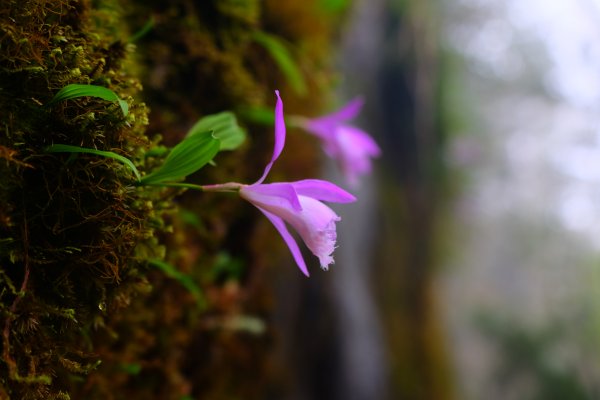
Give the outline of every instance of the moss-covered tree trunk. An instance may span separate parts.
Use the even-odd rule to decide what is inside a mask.
[[[268,373],[268,349],[274,338],[263,318],[270,313],[270,295],[261,278],[271,253],[283,250],[256,211],[233,197],[137,187],[129,169],[115,160],[90,154],[72,155],[46,152],[48,146],[58,143],[110,151],[131,158],[143,175],[157,162],[143,155],[162,138],[168,146],[177,143],[200,115],[272,103],[272,89],[281,88],[287,104],[297,111],[315,111],[329,82],[327,60],[332,15],[323,13],[314,2],[176,0],[178,1],[2,0],[0,10],[0,273],[0,328],[1,332],[0,399],[115,399],[264,398],[266,387],[276,388]],[[238,153],[220,156],[216,166],[191,177],[191,181],[206,183],[234,180],[248,183],[258,178],[272,147],[272,130],[242,121],[250,131],[249,142]],[[267,51],[252,38],[258,30],[285,38],[307,80],[311,97],[296,96]],[[290,136],[288,144],[295,152],[283,159],[276,175],[302,179],[317,164],[312,145]],[[88,96],[47,105],[60,88],[75,83],[107,87],[128,103],[130,112],[126,117],[117,104]],[[163,258],[203,288],[203,300],[147,262]],[[151,29],[133,44],[128,39],[148,21],[154,21]]]

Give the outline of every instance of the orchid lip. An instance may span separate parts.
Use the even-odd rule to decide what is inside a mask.
[[[332,253],[334,252],[337,237],[335,223],[342,219],[327,206],[315,198],[297,194],[293,189],[294,182],[287,184],[270,184],[275,186],[266,191],[261,186],[269,187],[269,184],[245,186],[240,191],[240,195],[268,216],[271,221],[281,233],[293,254],[295,250],[290,246],[291,236],[285,237],[281,229],[288,223],[297,233],[314,255],[318,257],[322,268],[326,269],[333,261]],[[295,200],[299,203],[300,207],[294,207]],[[299,258],[302,254],[294,254],[295,258]],[[302,269],[302,263],[297,262]]]

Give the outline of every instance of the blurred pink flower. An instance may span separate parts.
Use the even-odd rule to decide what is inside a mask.
[[[290,182],[263,184],[272,166],[282,152],[285,142],[286,131],[283,113],[283,103],[279,95],[279,91],[275,91],[277,98],[275,110],[275,143],[272,157],[259,180],[253,184],[247,185],[236,183],[203,186],[205,191],[239,190],[240,196],[258,208],[272,223],[279,232],[289,248],[299,268],[308,277],[309,272],[297,243],[286,227],[286,222],[293,227],[313,254],[318,257],[322,268],[326,270],[334,261],[332,256],[336,242],[336,227],[335,223],[341,219],[338,215],[321,201],[341,203],[347,203],[355,201],[355,197],[332,183],[321,180],[312,179]]]
[[[324,149],[327,155],[337,161],[348,183],[355,188],[358,184],[359,177],[370,172],[372,168],[371,163],[371,158],[378,157],[381,153],[379,146],[369,134],[358,128],[345,124],[348,120],[353,119],[360,111],[364,103],[363,98],[355,98],[338,111],[318,118],[306,119],[301,118],[297,120],[300,126],[322,140]]]

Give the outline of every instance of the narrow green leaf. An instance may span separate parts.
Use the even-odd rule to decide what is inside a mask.
[[[46,152],[53,153],[61,152],[68,153],[85,153],[97,155],[108,158],[111,158],[121,162],[129,168],[135,175],[138,181],[140,181],[141,177],[139,172],[135,166],[132,161],[125,157],[113,152],[109,151],[103,151],[95,149],[81,147],[63,144],[55,144],[46,148]]]
[[[208,115],[200,119],[190,130],[186,136],[192,136],[196,134],[208,131],[213,131],[213,136],[220,140],[220,150],[233,150],[240,146],[244,141],[246,137],[245,131],[237,124],[237,120],[235,116],[232,112],[227,111],[216,114]]]
[[[252,36],[255,42],[259,44],[268,51],[271,56],[277,64],[281,71],[285,76],[293,90],[299,95],[304,95],[307,93],[307,89],[305,81],[300,69],[284,43],[283,40],[275,36],[259,31],[255,31]]]
[[[140,39],[146,35],[154,28],[155,22],[154,17],[151,16],[147,22],[145,23],[143,27],[131,36],[128,40],[128,42],[133,43]]]
[[[237,112],[242,120],[248,121],[257,124],[270,126],[274,125],[275,118],[273,110],[274,109],[262,107],[245,107],[237,110]]]
[[[47,105],[50,106],[58,102],[79,97],[96,97],[108,101],[116,101],[121,108],[124,116],[127,116],[129,111],[127,102],[121,99],[111,90],[102,86],[78,84],[69,84],[60,90]]]
[[[149,264],[157,268],[162,271],[165,275],[172,279],[176,280],[183,286],[192,294],[196,301],[199,307],[202,308],[206,305],[206,301],[203,295],[202,291],[197,285],[191,277],[183,273],[170,264],[164,261],[157,259],[148,260]]]
[[[147,185],[154,185],[166,182],[171,182],[183,179],[188,175],[200,169],[215,156],[219,149],[219,140],[214,138],[211,131],[197,133],[187,137],[173,148],[167,157],[163,165],[141,179],[140,183]]]

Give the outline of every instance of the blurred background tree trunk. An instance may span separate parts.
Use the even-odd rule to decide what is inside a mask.
[[[343,35],[339,64],[343,75],[341,96],[348,99],[360,93],[366,97],[366,106],[357,124],[376,137],[384,152],[376,174],[365,181],[356,193],[360,201],[349,211],[342,210],[336,263],[325,279],[318,275],[302,286],[299,305],[285,307],[287,316],[297,310],[298,318],[287,333],[295,338],[288,347],[293,349],[301,382],[292,399],[454,399],[454,393],[442,328],[442,317],[437,304],[435,276],[439,252],[439,235],[444,203],[440,200],[446,191],[443,161],[444,133],[441,88],[444,75],[437,20],[439,10],[436,2],[428,1],[369,0],[355,2]],[[327,175],[334,181],[339,178],[333,165],[328,164]]]

